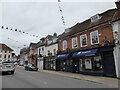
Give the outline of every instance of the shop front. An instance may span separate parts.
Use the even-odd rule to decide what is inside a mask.
[[[115,70],[115,65],[114,60],[113,51],[112,47],[101,47],[103,48],[94,49],[83,51],[81,51],[73,53],[72,57],[73,61],[76,61],[78,66],[77,65],[77,69],[74,69],[74,71],[76,70],[83,74],[95,75],[99,76],[103,75],[101,76],[105,75],[104,76],[116,77]],[[78,64],[79,62],[79,66]],[[75,68],[74,66],[73,68]]]
[[[115,67],[115,63],[113,53],[113,46],[108,46],[104,47],[101,47],[93,49],[90,49],[82,51],[74,52],[69,54],[65,54],[57,55],[56,58],[56,70],[58,71],[62,71],[69,72],[78,73],[90,75],[101,76],[116,77]]]
[[[92,50],[82,51],[73,53],[72,57],[75,62],[75,60],[80,64],[76,67],[78,68],[77,71],[84,74],[99,75],[101,75],[103,72],[102,64],[101,59],[101,57],[99,53],[98,54],[98,49],[94,49]]]
[[[49,56],[51,57],[45,57],[44,60],[44,69],[47,70],[56,70],[56,64],[55,57],[53,56]]]
[[[44,65],[43,61],[43,57],[39,57],[37,61],[37,67],[42,70],[43,70],[43,65]]]
[[[62,55],[57,55],[56,58],[56,65],[57,71],[61,71],[72,72],[72,64],[73,62],[71,58],[70,59],[71,54],[60,54]]]

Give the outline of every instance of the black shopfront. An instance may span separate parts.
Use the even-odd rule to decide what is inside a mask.
[[[115,65],[113,53],[113,47],[111,46],[107,46],[109,47],[103,47],[99,48],[91,49],[75,52],[69,54],[65,54],[59,55],[58,56],[56,59],[56,70],[61,71],[71,72],[85,74],[92,75],[103,76],[116,77],[115,69]]]
[[[44,57],[44,70],[56,70],[56,61],[54,56],[49,56],[51,57]]]
[[[72,72],[73,70],[73,61],[71,57],[71,54],[60,54],[62,55],[57,55],[56,58],[56,69],[57,71],[61,71]]]

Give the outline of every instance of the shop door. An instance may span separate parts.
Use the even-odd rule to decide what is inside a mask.
[[[79,59],[74,59],[73,62],[73,72],[79,72]]]
[[[106,76],[115,77],[116,75],[115,70],[115,66],[114,57],[112,52],[107,52],[103,54],[103,59],[104,57],[103,62],[103,71],[105,75]]]

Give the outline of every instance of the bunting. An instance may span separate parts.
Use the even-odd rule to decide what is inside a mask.
[[[4,29],[9,30],[21,33],[29,35],[36,38],[41,38],[38,36],[29,34],[29,33],[16,29],[11,28],[3,26],[1,26],[1,29],[6,30]]]
[[[62,22],[63,22],[63,26],[65,26],[65,20],[63,14],[62,15],[63,12],[60,6],[60,4],[58,4],[61,16]],[[62,0],[58,0],[58,3],[62,2],[60,1]]]

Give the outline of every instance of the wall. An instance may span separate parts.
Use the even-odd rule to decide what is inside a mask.
[[[48,49],[50,52],[50,54],[51,52],[54,57],[54,51],[52,50],[56,49],[56,53],[57,53],[58,47],[58,42],[57,44],[49,45],[51,46],[46,46],[46,53],[45,51],[47,57],[48,55]]]
[[[120,44],[116,44],[116,47],[114,47],[114,57],[115,61],[116,71],[117,77],[120,77],[120,72],[119,74],[120,70],[120,60],[119,62],[120,58],[120,54],[119,56],[120,52]],[[118,32],[119,34],[118,39],[119,37],[119,41],[120,41],[120,21],[117,21],[112,24],[113,28],[113,33],[116,32]],[[114,38],[115,38],[115,37],[114,36]]]
[[[99,36],[99,44],[102,44],[103,43],[103,39],[104,41],[106,36],[106,39],[110,41],[111,42],[113,42],[113,35],[112,28],[111,24],[106,24],[104,25],[103,25],[99,27],[95,28],[91,28],[91,29],[85,32],[83,32],[79,34],[74,35],[70,37],[68,37],[64,39],[59,41],[59,43],[58,47],[61,51],[62,49],[62,42],[63,40],[67,40],[68,44],[67,43],[68,48],[72,49],[72,42],[71,38],[76,37],[77,37],[78,41],[78,48],[81,48],[80,41],[80,35],[87,34],[87,46],[88,48],[91,47],[90,33],[90,32],[98,30]]]
[[[0,52],[1,56],[2,55],[0,59],[2,60],[12,60],[12,52],[7,50],[2,50],[2,52]],[[6,59],[4,57],[6,54]],[[7,57],[10,55],[10,58]],[[4,52],[7,51],[7,53]],[[10,53],[9,54],[9,52],[10,52]]]
[[[40,50],[40,54],[44,56],[46,55],[46,47],[44,46],[39,47],[37,48],[38,54],[39,56],[39,48]],[[44,48],[44,50],[41,49]]]

